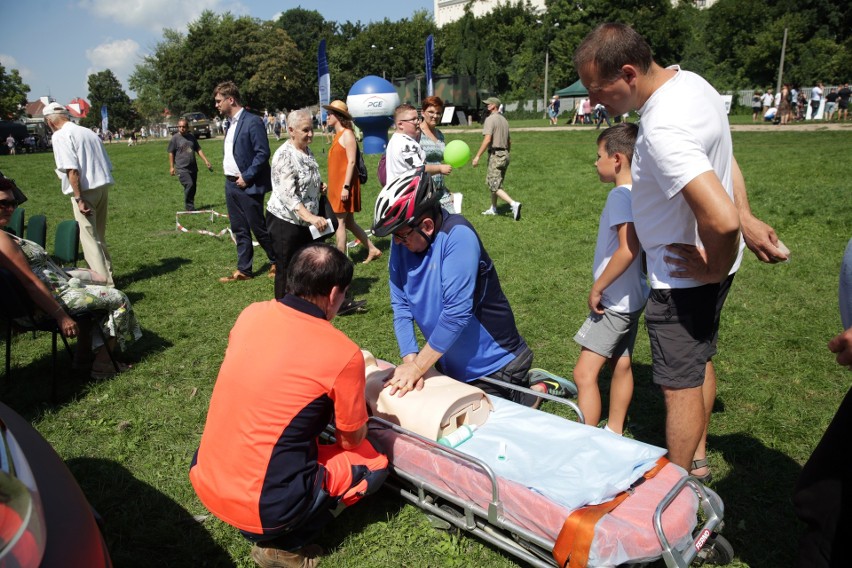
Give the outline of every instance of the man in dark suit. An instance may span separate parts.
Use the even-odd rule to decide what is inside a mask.
[[[232,81],[218,84],[214,90],[214,98],[217,109],[230,123],[225,135],[223,169],[226,178],[225,189],[226,202],[232,232],[236,241],[238,258],[237,270],[231,275],[219,279],[223,283],[250,279],[254,276],[252,232],[267,255],[271,265],[270,276],[274,275],[275,259],[270,238],[266,229],[263,207],[263,196],[271,190],[271,176],[269,162],[270,150],[265,126],[261,118],[246,111],[241,104],[238,88]]]

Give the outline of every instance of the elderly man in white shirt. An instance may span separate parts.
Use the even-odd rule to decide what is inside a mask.
[[[62,192],[72,198],[74,217],[80,228],[80,240],[85,260],[91,269],[103,277],[108,285],[113,286],[112,264],[105,237],[108,207],[108,190],[115,183],[111,173],[112,165],[100,139],[93,132],[70,121],[68,111],[63,105],[54,102],[47,105],[43,111],[44,120],[53,132],[52,142],[57,174],[62,184]]]

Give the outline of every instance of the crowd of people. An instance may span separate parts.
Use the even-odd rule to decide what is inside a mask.
[[[816,120],[844,122],[848,120],[848,111],[852,92],[847,82],[838,87],[831,86],[826,94],[824,83],[820,82],[815,86],[811,88],[808,96],[802,88],[785,83],[775,95],[770,87],[763,92],[758,90],[753,93],[751,102],[753,122],[765,121],[785,125],[795,121]]]
[[[349,230],[367,250],[365,264],[383,255],[353,218],[362,206],[357,140],[347,105],[339,100],[325,106],[332,135],[326,184],[313,153],[314,117],[306,110],[293,111],[282,121],[265,119],[244,110],[237,84],[227,81],[212,90],[217,111],[227,120],[222,168],[230,224],[237,246],[237,270],[219,281],[229,283],[254,279],[253,236],[266,254],[275,299],[247,306],[235,323],[213,392],[204,431],[190,467],[190,482],[204,505],[252,543],[252,558],[261,566],[316,566],[322,553],[312,540],[341,511],[378,489],[387,475],[388,459],[366,430],[364,359],[358,346],[329,322],[365,306],[350,295],[354,268],[346,253]],[[785,262],[789,254],[771,227],[751,213],[745,182],[734,155],[726,110],[716,90],[697,73],[657,64],[645,39],[628,25],[603,23],[577,47],[573,63],[589,93],[587,115],[593,106],[609,127],[598,136],[596,168],[601,181],[612,186],[600,218],[588,302],[589,314],[573,338],[582,349],[573,373],[586,423],[623,435],[633,389],[631,356],[643,310],[651,349],[653,381],[664,393],[667,458],[703,482],[711,481],[706,442],[716,390],[715,356],[721,315],[747,247],[765,263]],[[453,208],[447,181],[454,169],[443,161],[445,139],[437,125],[444,106],[440,97],[427,97],[419,110],[408,103],[397,107],[384,162],[386,181],[374,204],[373,237],[391,237],[388,271],[394,332],[402,361],[385,383],[393,397],[421,390],[433,369],[518,404],[537,407],[541,394],[565,394],[558,382],[529,379],[534,355],[520,331],[490,255],[473,225]],[[53,136],[56,170],[79,225],[88,271],[73,273],[55,265],[37,244],[0,232],[0,265],[20,280],[35,304],[69,337],[80,336],[75,363],[99,378],[129,368],[107,358],[142,335],[128,298],[115,287],[105,232],[112,165],[97,135],[69,121],[66,107],[52,102],[43,113]],[[506,201],[516,222],[523,207],[504,188],[512,141],[499,98],[485,99],[488,112],[473,167],[487,154],[486,182],[492,201],[484,216],[496,216],[498,199]],[[834,534],[846,524],[840,497],[805,484],[796,506],[811,528],[802,549],[831,559]],[[170,173],[182,182],[185,209],[193,210],[198,156],[212,172],[212,165],[182,119],[168,147]],[[5,179],[0,180],[0,227],[6,224],[21,198],[17,186]],[[108,342],[104,350],[73,316],[85,310],[105,310],[99,323]],[[608,363],[613,369],[607,418],[603,422],[598,373]],[[830,344],[842,365],[852,364],[852,328]],[[272,156],[267,136],[279,122],[289,137]],[[609,124],[607,114],[619,115],[640,111],[642,124]],[[336,427],[337,443],[320,445],[317,440],[331,420]],[[792,113],[793,94],[785,88],[779,93],[782,112]],[[849,97],[848,85],[833,100],[845,112]],[[818,479],[825,467],[815,458],[807,478]],[[837,475],[842,486],[850,484],[848,464]],[[836,427],[825,445],[838,445]],[[848,420],[848,402],[838,421]],[[335,245],[319,243],[328,235]]]

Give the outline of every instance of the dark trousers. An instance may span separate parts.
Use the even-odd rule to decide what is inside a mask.
[[[532,365],[534,355],[527,345],[517,353],[516,357],[503,368],[488,376],[494,379],[526,388],[530,387],[528,375]],[[510,400],[524,406],[533,407],[538,397],[507,388],[503,388],[489,383],[475,380],[470,383],[490,395]]]
[[[267,229],[264,216],[262,195],[249,195],[233,181],[226,179],[225,188],[226,203],[231,227],[237,246],[237,269],[244,274],[253,276],[253,255],[252,232],[266,253],[270,263],[275,263],[275,255]]]
[[[269,212],[266,218],[267,229],[271,239],[274,254],[276,269],[274,288],[276,300],[282,298],[285,293],[287,269],[293,256],[298,249],[313,241],[312,236],[308,227],[294,224],[280,219]]]
[[[849,557],[847,539],[852,532],[852,455],[849,450],[850,436],[852,432],[852,388],[847,393],[836,414],[802,471],[794,492],[793,501],[796,514],[807,526],[800,542],[797,568],[821,568],[849,566]]]
[[[186,211],[191,211],[195,210],[194,201],[197,189],[197,169],[178,169],[177,174],[178,178],[184,189],[184,197],[185,205],[184,207]]]

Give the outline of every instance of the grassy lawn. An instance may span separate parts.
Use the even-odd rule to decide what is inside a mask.
[[[132,149],[119,143],[108,146],[117,183],[111,194],[108,236],[118,286],[131,297],[146,336],[129,351],[134,370],[100,383],[61,375],[58,402],[50,403],[50,336],[17,336],[12,349],[12,378],[3,380],[1,399],[29,419],[67,461],[94,507],[105,517],[108,544],[116,566],[251,566],[248,544],[231,528],[206,513],[188,482],[187,469],[200,437],[210,396],[233,322],[247,304],[272,297],[272,281],[264,277],[224,286],[216,280],[235,268],[236,254],[231,240],[175,230],[175,211],[182,206],[182,187],[168,173],[165,141],[153,141]],[[789,263],[769,267],[747,253],[724,310],[717,365],[719,392],[711,429],[709,456],[715,479],[712,486],[726,502],[726,534],[737,554],[736,566],[788,566],[800,531],[789,501],[795,480],[850,385],[850,374],[836,365],[825,345],[840,329],[837,301],[837,276],[842,252],[852,233],[850,131],[796,132],[735,132],[735,151],[747,179],[753,210],[774,227],[793,253]],[[505,205],[499,218],[480,217],[488,204],[484,166],[459,168],[447,179],[452,190],[464,192],[464,209],[494,259],[520,328],[535,353],[535,365],[569,377],[580,350],[571,338],[584,319],[598,219],[609,188],[598,181],[593,167],[596,131],[516,133],[507,181],[508,193],[524,203],[524,219],[515,224]],[[377,567],[516,566],[511,559],[478,541],[432,529],[423,513],[385,491],[343,514],[318,541],[330,553],[326,566]],[[335,319],[336,326],[378,357],[398,361],[388,296],[386,256],[368,265],[355,265],[355,296],[368,299],[369,312]],[[26,216],[44,212],[48,219],[48,249],[57,223],[72,216],[69,202],[60,194],[51,154],[0,156],[0,169],[27,193]],[[627,424],[632,437],[652,443],[663,444],[663,407],[659,390],[651,384],[649,347],[642,331],[635,354],[636,392]],[[221,168],[222,138],[201,142],[218,173],[200,172],[198,204],[225,213]],[[378,186],[374,174],[365,189],[359,223],[369,227]],[[188,229],[222,230],[226,221],[195,215],[180,218]],[[452,134],[448,138],[462,138],[475,150],[481,138],[477,133]],[[318,137],[312,146],[325,172],[324,142]],[[367,251],[355,249],[353,261],[364,260]],[[378,157],[366,156],[373,172]],[[376,244],[387,253],[387,240]]]

